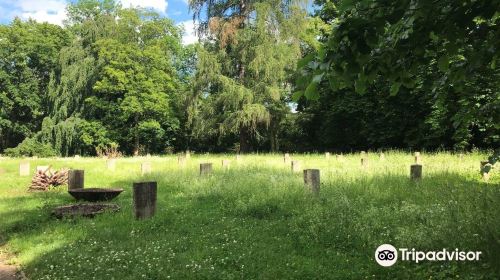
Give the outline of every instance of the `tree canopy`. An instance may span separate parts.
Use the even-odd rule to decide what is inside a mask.
[[[360,94],[371,94],[382,91],[392,96],[399,94],[417,94],[428,100],[428,105],[416,103],[412,104],[422,108],[419,118],[426,127],[410,125],[425,133],[425,137],[416,137],[421,141],[414,141],[417,146],[469,148],[473,145],[498,145],[500,116],[499,111],[498,47],[500,37],[498,23],[500,16],[497,10],[498,1],[432,1],[428,0],[410,1],[317,1],[323,8],[318,14],[322,19],[330,24],[332,28],[323,38],[320,48],[304,57],[297,80],[296,101],[303,96],[312,100],[320,98],[320,93],[354,91]],[[429,143],[424,139],[437,137]]]
[[[334,0],[315,0],[313,8],[308,1],[190,0],[189,7],[197,24],[200,43],[186,46],[181,44],[182,30],[173,21],[150,10],[135,8],[125,9],[115,0],[80,0],[69,3],[65,27],[16,19],[0,28],[0,151],[12,155],[92,155],[107,148],[116,147],[125,154],[160,153],[189,149],[204,151],[346,151],[364,149],[451,149],[498,148],[500,141],[500,108],[498,50],[500,45],[498,1],[368,0],[364,1]]]

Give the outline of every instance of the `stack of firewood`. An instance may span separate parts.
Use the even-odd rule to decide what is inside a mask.
[[[38,170],[35,174],[33,178],[31,184],[29,188],[30,191],[44,191],[48,190],[51,186],[54,187],[67,184],[68,178],[68,170],[64,169],[57,171],[53,173],[51,172],[50,167],[46,170]]]

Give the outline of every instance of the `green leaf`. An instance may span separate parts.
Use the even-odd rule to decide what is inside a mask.
[[[331,90],[335,91],[341,88],[341,85],[338,79],[334,78],[330,78],[329,80],[328,78],[328,82]]]
[[[318,56],[320,60],[324,60],[326,58],[327,50],[322,46],[321,46],[318,51]]]
[[[434,40],[432,41],[436,42],[440,39],[439,38],[433,31],[431,32],[430,32],[429,36],[431,40]]]
[[[296,87],[303,89],[304,88],[310,83],[311,75],[300,75],[296,80]]]
[[[367,86],[365,80],[361,79],[359,79],[355,81],[355,91],[360,94],[362,94],[366,93]]]
[[[402,83],[396,82],[391,85],[390,91],[390,95],[393,96],[397,95],[399,91],[401,84]]]
[[[303,58],[298,61],[297,66],[299,69],[304,67],[305,66],[315,58],[315,54],[314,53],[310,53]]]
[[[319,84],[315,82],[311,82],[308,86],[305,91],[305,97],[310,100],[317,100],[319,97],[318,86]]]
[[[293,93],[291,99],[296,102],[298,102],[298,101],[304,94],[304,92],[302,91],[297,91]]]
[[[341,13],[354,7],[354,1],[352,0],[343,0],[338,7],[339,12]]]
[[[447,56],[445,55],[444,55],[440,57],[438,61],[438,66],[439,70],[443,72],[447,72],[449,68],[449,61]]]
[[[330,66],[330,62],[322,62],[324,63],[320,63],[320,65],[319,69],[324,71],[328,70]]]
[[[313,82],[320,83],[324,74],[323,72],[322,74],[314,75],[313,79],[312,80]]]
[[[316,61],[310,61],[307,65],[310,69],[314,70],[318,69],[318,68],[320,65],[320,63]]]

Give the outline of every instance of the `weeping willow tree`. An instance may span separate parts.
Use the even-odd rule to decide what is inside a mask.
[[[92,88],[96,81],[101,68],[94,45],[99,39],[104,38],[113,34],[113,27],[119,6],[115,1],[111,0],[100,1],[96,0],[81,0],[69,4],[67,9],[68,17],[66,21],[66,28],[73,35],[71,44],[61,49],[56,67],[51,73],[48,89],[49,116],[44,119],[41,130],[33,137],[35,141],[45,144],[50,144],[56,153],[62,155],[68,155],[79,152],[79,142],[81,135],[81,127],[85,127],[85,121],[82,116],[85,108],[85,99],[93,94]]]
[[[55,123],[65,120],[70,117],[79,117],[83,108],[85,98],[91,95],[93,85],[96,81],[98,72],[101,67],[97,58],[97,51],[94,45],[99,39],[105,38],[113,34],[115,20],[119,7],[115,1],[111,0],[81,0],[69,4],[67,10],[68,14],[67,27],[74,36],[72,44],[67,47],[62,49],[59,55],[59,63],[52,75],[49,87],[49,97],[52,105],[51,112],[51,116]]]
[[[276,0],[272,1],[230,1],[225,5],[219,1],[191,1],[191,7],[195,12],[195,17],[201,17],[201,9],[206,8],[207,19],[201,21],[199,32],[205,40],[204,48],[199,48],[197,70],[193,84],[193,91],[196,96],[191,109],[195,135],[199,137],[206,137],[234,135],[239,138],[239,152],[248,152],[252,150],[252,140],[263,140],[267,135],[273,151],[278,148],[277,132],[281,118],[289,109],[287,104],[290,94],[289,78],[301,56],[301,39],[308,21],[304,6],[299,3],[295,4],[288,1]]]

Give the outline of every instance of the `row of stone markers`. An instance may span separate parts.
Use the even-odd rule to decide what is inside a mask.
[[[153,217],[156,213],[157,195],[157,182],[138,182],[133,184],[133,209],[135,218],[139,220]],[[304,184],[306,188],[316,195],[319,194],[320,188],[320,170],[316,169],[306,169],[304,172]],[[212,169],[212,163],[202,163],[200,166],[200,175],[207,175],[211,173]]]
[[[156,211],[157,197],[157,182],[137,182],[133,184],[133,208],[135,219],[146,219],[154,216]],[[316,169],[306,169],[304,172],[304,185],[314,194],[319,194],[320,188],[320,170]],[[70,170],[68,174],[68,191],[78,189],[84,189],[84,170]],[[212,171],[212,163],[202,163],[200,166],[200,175],[209,175]]]
[[[30,174],[30,162],[21,162],[19,166],[19,175],[22,176],[29,176]],[[51,166],[36,166],[36,172],[38,172],[40,171],[45,173],[49,171],[51,171]]]
[[[414,156],[415,158],[415,164],[411,165],[410,170],[410,178],[416,180],[422,178],[422,164],[420,152],[415,152]],[[292,160],[289,153],[284,153],[284,164],[291,164],[291,169],[293,173],[300,172],[301,168],[300,161]],[[30,176],[30,162],[21,162],[19,168],[20,176]],[[141,174],[144,175],[152,172],[152,166],[151,162],[143,162],[141,165]],[[200,166],[200,174],[209,174],[212,169],[212,163],[202,163]],[[481,176],[482,174],[484,180],[488,180],[489,173],[484,172],[484,166],[489,163],[486,161],[481,161],[480,168]],[[116,159],[107,159],[107,169],[113,171],[116,169]],[[184,166],[186,165],[186,160],[190,158],[189,153],[178,157],[178,161],[179,165]],[[361,167],[367,167],[368,163],[366,155],[366,152],[361,152]],[[230,160],[224,159],[222,162],[222,167],[227,171],[230,167]],[[384,161],[385,157],[384,154],[380,152],[380,159]],[[325,156],[328,160],[331,155],[327,152]],[[241,162],[241,157],[237,155],[236,160]],[[337,155],[337,159],[342,159],[343,155]],[[38,166],[36,169],[43,168],[47,166]],[[460,157],[464,157],[461,153]]]
[[[419,151],[414,153],[415,164],[410,166],[410,178],[413,180],[418,180],[422,178],[423,168],[422,164],[421,155]],[[295,160],[291,160],[290,154],[285,152],[284,157],[284,163],[286,164],[291,163],[291,169],[294,173],[300,171],[300,162]],[[488,180],[488,173],[484,171],[484,166],[490,162],[487,161],[481,161],[480,170],[484,180]],[[361,167],[368,167],[368,161],[366,156],[366,152],[362,151],[361,154]],[[385,155],[381,152],[379,155],[380,160],[385,160]],[[330,159],[331,154],[327,151],[325,154],[326,159]],[[343,155],[337,155],[337,159],[341,159]],[[459,154],[460,159],[463,159],[463,154]]]
[[[363,151],[359,154],[361,154],[361,165],[363,166],[367,166],[368,161],[366,156],[366,152]],[[289,164],[291,162],[291,158],[289,153],[285,153],[284,156],[284,162],[285,164]],[[420,159],[420,152],[415,152],[414,154],[415,158],[415,162],[416,164],[420,164],[421,163]],[[380,160],[385,160],[385,155],[382,151],[379,155]],[[332,155],[328,152],[325,153],[325,157],[328,161]],[[338,159],[342,159],[344,158],[342,154],[338,155],[337,153],[336,158]],[[463,155],[464,154],[460,154],[460,159],[462,159]]]

